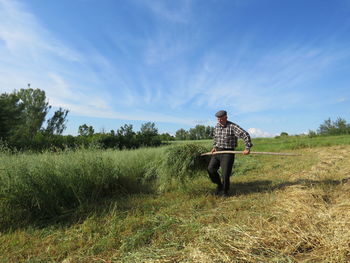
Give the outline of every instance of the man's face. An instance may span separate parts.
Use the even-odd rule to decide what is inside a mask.
[[[217,117],[218,122],[221,126],[225,126],[227,121],[227,115],[221,117]]]

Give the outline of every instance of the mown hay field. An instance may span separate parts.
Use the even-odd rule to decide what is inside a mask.
[[[231,196],[227,198],[213,196],[214,185],[210,183],[205,171],[197,168],[202,165],[185,156],[211,148],[209,140],[184,149],[183,163],[175,157],[180,154],[179,149],[169,150],[173,146],[124,152],[93,150],[85,150],[38,154],[1,154],[0,205],[1,209],[0,262],[231,262],[350,262],[350,171],[350,136],[336,137],[260,139],[253,140],[255,151],[279,151],[301,153],[298,157],[237,155],[234,174],[231,178]]]

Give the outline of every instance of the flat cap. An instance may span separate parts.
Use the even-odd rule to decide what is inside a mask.
[[[225,110],[221,110],[219,111],[214,115],[217,117],[222,117],[227,115],[227,112]]]

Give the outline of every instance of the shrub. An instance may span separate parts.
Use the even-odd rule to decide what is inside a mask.
[[[313,138],[317,136],[317,133],[315,131],[309,130],[308,135],[309,138]]]

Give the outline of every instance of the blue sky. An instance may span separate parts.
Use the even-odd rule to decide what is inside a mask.
[[[117,129],[124,124],[132,124],[137,131],[146,121],[155,122],[160,132],[174,133],[181,128],[188,129],[197,125],[215,125],[215,112],[224,109],[228,111],[229,119],[249,131],[252,136],[273,136],[284,131],[294,135],[317,129],[325,119],[341,117],[350,122],[350,2],[346,0],[305,0],[301,1],[259,0],[65,0],[56,1],[36,0],[0,0],[0,93],[27,87],[27,83],[31,83],[31,87],[45,90],[50,105],[69,109],[66,134],[77,134],[78,126],[85,123],[94,127],[96,131]]]

